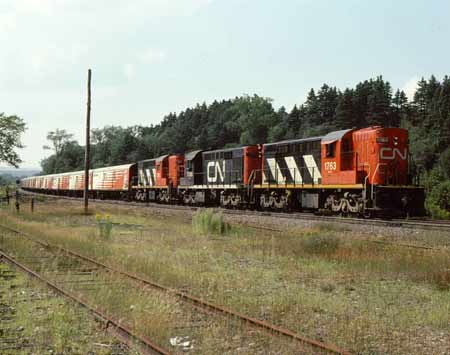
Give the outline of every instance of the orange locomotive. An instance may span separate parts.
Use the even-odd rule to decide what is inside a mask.
[[[412,177],[409,170],[408,131],[400,128],[384,128],[376,126],[362,129],[351,129],[332,132],[324,136],[278,142],[263,145],[263,162],[261,171],[256,172],[262,182],[251,187],[255,194],[255,202],[261,208],[278,210],[295,209],[319,210],[337,213],[360,215],[424,215],[424,188],[412,184]]]
[[[91,170],[90,192],[93,197],[124,198],[145,201],[199,205],[218,205],[224,207],[281,210],[319,210],[331,213],[362,215],[424,215],[424,189],[412,183],[410,171],[407,130],[399,128],[386,128],[375,126],[362,129],[351,129],[332,132],[324,136],[209,151],[195,151],[184,154],[167,155],[121,166]],[[83,187],[78,181],[84,181],[83,172],[70,173],[27,178],[22,181],[22,188],[56,194],[81,195]]]
[[[424,203],[424,189],[412,184],[412,177],[409,168],[408,133],[406,129],[396,128],[369,127],[364,129],[342,131],[337,135],[329,134],[322,139],[322,153],[323,185],[343,185],[339,190],[328,196],[324,207],[335,212],[348,212],[370,214],[374,213],[393,214],[411,214],[422,215]],[[361,185],[361,192],[356,194],[354,190],[350,191],[344,186]]]

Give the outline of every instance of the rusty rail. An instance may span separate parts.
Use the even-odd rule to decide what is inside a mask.
[[[36,239],[26,233],[4,225],[0,224],[0,227],[23,236],[29,240],[48,248],[55,248],[67,254],[85,261],[109,271],[126,277],[144,286],[149,286],[176,296],[183,300],[203,309],[207,310],[240,320],[274,334],[285,336],[289,338],[334,354],[347,355],[352,355],[348,351],[341,349],[335,345],[330,343],[326,343],[305,337],[289,330],[249,316],[240,313],[224,307],[217,305],[180,291],[166,287],[155,282],[144,279],[134,274],[115,268],[83,255],[77,253],[59,246],[50,245],[50,244]]]
[[[59,294],[79,304],[105,323],[106,329],[112,333],[123,342],[130,346],[130,347],[138,345],[141,351],[146,354],[151,354],[170,355],[170,353],[152,342],[147,338],[138,336],[133,330],[120,323],[120,321],[116,320],[109,316],[103,311],[90,305],[84,300],[78,296],[75,296],[59,287],[55,284],[22,264],[4,252],[0,250],[0,260],[4,260],[11,265],[31,276],[37,279]]]

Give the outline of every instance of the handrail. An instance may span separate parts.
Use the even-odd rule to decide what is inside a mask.
[[[387,163],[378,163],[376,168],[372,176],[372,180],[374,179],[375,175],[376,174],[378,170],[381,165],[387,165]],[[373,201],[374,189],[374,184],[371,184],[371,198]]]
[[[367,189],[367,181],[370,176],[371,165],[366,163],[364,163],[356,167],[363,167],[368,166],[369,170],[368,174],[365,176],[364,181],[364,190],[366,193]],[[372,197],[371,195],[371,199],[373,199]]]

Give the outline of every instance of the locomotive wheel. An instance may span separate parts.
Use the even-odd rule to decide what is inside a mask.
[[[369,211],[365,210],[362,215],[364,217],[362,218],[369,219],[370,219],[374,217],[374,215],[372,211]]]
[[[279,196],[273,197],[273,205],[276,210],[282,211],[287,210],[288,206],[288,199],[286,195],[283,194]]]
[[[260,203],[259,205],[262,210],[266,210],[270,209],[271,205],[271,201],[270,197],[266,194],[262,194],[260,197]]]

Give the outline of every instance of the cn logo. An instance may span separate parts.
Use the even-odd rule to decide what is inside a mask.
[[[399,148],[390,148],[384,147],[380,149],[380,158],[382,159],[391,160],[395,160],[396,156],[397,156],[402,160],[406,160],[407,158],[407,152],[406,148],[403,149],[403,153],[401,152]]]
[[[207,165],[207,178],[208,182],[212,183],[216,183],[218,178],[220,177],[220,181],[223,182],[224,180],[225,165],[225,161],[223,161],[223,165],[222,169],[218,161],[209,161]]]

